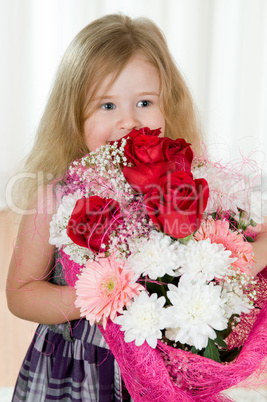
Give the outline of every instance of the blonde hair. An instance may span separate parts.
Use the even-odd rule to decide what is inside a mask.
[[[90,101],[106,76],[113,73],[115,79],[133,55],[137,53],[145,56],[146,60],[158,69],[161,82],[161,94],[160,99],[162,111],[166,120],[165,135],[174,138],[183,137],[189,142],[197,144],[199,136],[193,104],[189,91],[170,54],[164,36],[160,30],[153,22],[146,18],[131,19],[130,17],[117,14],[105,16],[94,21],[81,30],[71,43],[66,52],[60,64],[50,96],[38,129],[34,145],[25,165],[26,172],[35,173],[42,172],[44,180],[49,182],[52,176],[56,179],[63,174],[69,163],[85,154],[89,151],[85,143],[83,132],[84,118],[90,114]],[[26,185],[26,197],[29,201],[40,183],[30,179]],[[91,95],[88,99],[88,90]]]

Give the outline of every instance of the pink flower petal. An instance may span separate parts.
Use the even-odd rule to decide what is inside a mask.
[[[108,317],[113,321],[116,317],[118,312],[122,312],[123,307],[130,304],[134,296],[140,294],[138,293],[145,288],[133,280],[134,273],[125,269],[125,262],[116,260],[113,256],[101,259],[98,263],[89,261],[86,265],[82,273],[79,277],[75,285],[77,298],[75,302],[75,306],[80,308],[81,316],[85,317],[92,324],[97,323],[103,320],[103,325],[105,329]]]

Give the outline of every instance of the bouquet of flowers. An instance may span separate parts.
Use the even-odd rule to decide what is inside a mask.
[[[254,259],[249,228],[262,220],[251,200],[251,182],[213,164],[207,160],[194,158],[190,145],[185,140],[160,137],[160,130],[143,129],[132,132],[119,141],[107,145],[72,163],[64,178],[64,192],[58,211],[53,217],[50,227],[50,243],[59,248],[67,282],[76,288],[77,297],[76,305],[91,324],[102,324],[101,331],[120,366],[125,383],[135,402],[149,400],[153,391],[153,399],[160,401],[189,400],[216,400],[214,395],[247,377],[260,364],[259,355],[248,364],[246,359],[242,359],[242,367],[237,366],[228,370],[227,362],[236,358],[241,348],[228,347],[227,340],[243,315],[252,311],[257,304],[255,287],[256,283],[249,273]],[[135,366],[135,375],[130,369]]]

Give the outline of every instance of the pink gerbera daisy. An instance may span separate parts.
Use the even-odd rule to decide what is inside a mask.
[[[208,218],[207,221],[202,222],[202,224],[199,229],[194,236],[196,240],[201,240],[206,239],[210,237],[211,243],[223,244],[226,249],[231,251],[232,253],[230,257],[233,258],[237,258],[237,260],[232,264],[233,268],[239,268],[241,272],[243,272],[250,275],[251,267],[255,261],[252,247],[250,243],[246,241],[242,234],[236,231],[230,230],[229,226],[229,222],[225,220],[218,220],[214,221],[212,218]]]
[[[101,259],[97,262],[88,261],[82,273],[79,277],[75,285],[77,297],[75,304],[76,307],[80,307],[81,317],[85,317],[89,320],[91,325],[102,322],[104,329],[105,329],[108,317],[113,321],[116,317],[118,312],[122,313],[123,307],[129,305],[134,296],[139,294],[140,290],[144,290],[143,286],[135,282],[133,278],[135,273],[125,269],[125,262],[116,260],[113,256],[110,257]]]

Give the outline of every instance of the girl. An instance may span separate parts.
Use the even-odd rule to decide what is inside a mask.
[[[53,400],[76,401],[113,401],[131,400],[121,380],[118,366],[96,326],[90,326],[88,321],[80,318],[80,311],[74,307],[75,290],[67,285],[62,274],[62,267],[56,263],[57,251],[49,243],[49,224],[56,209],[56,193],[51,184],[53,178],[60,178],[70,162],[111,141],[119,139],[132,130],[147,126],[153,129],[160,127],[162,134],[173,138],[182,137],[191,143],[196,153],[200,153],[200,136],[190,94],[171,57],[162,33],[152,22],[146,19],[133,19],[119,15],[108,15],[93,22],[83,29],[74,39],[62,60],[47,106],[40,124],[35,144],[26,164],[27,171],[36,174],[41,171],[46,184],[40,189],[40,183],[27,183],[27,197],[28,207],[21,223],[7,281],[7,298],[10,311],[20,318],[40,323],[22,366],[14,392],[13,401],[40,401]],[[262,245],[266,244],[266,235],[262,234],[255,246],[258,258],[255,267],[255,273],[263,269],[267,262]]]

